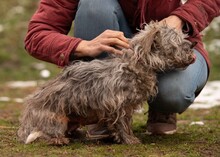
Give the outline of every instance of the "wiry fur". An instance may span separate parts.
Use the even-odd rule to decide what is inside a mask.
[[[157,93],[157,84],[156,73],[179,68],[184,68],[193,62],[194,56],[191,48],[192,44],[185,39],[185,35],[170,28],[165,25],[162,26],[157,23],[152,23],[148,25],[130,40],[131,49],[124,49],[124,55],[101,60],[95,60],[88,62],[78,61],[67,67],[55,78],[46,83],[43,87],[28,97],[25,102],[26,106],[20,120],[20,127],[18,131],[18,136],[20,140],[26,143],[32,142],[38,138],[46,139],[55,144],[66,144],[69,142],[65,135],[69,132],[73,132],[81,126],[97,123],[99,125],[105,124],[110,134],[117,142],[129,144],[140,142],[134,135],[131,127],[132,117],[134,110],[148,100],[154,97]]]

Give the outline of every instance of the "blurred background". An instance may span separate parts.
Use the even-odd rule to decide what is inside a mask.
[[[37,7],[39,0],[7,0],[1,1],[0,10],[0,69],[0,84],[7,81],[26,80],[35,80],[48,79],[53,76],[57,74],[60,70],[57,66],[36,59],[32,57],[25,51],[24,46],[24,37],[27,31],[28,22],[35,11]],[[212,67],[209,80],[220,80],[220,22],[220,18],[216,18],[208,28],[203,32],[205,45],[207,49],[210,53],[210,57],[212,62]]]
[[[16,131],[19,125],[18,118],[24,107],[24,98],[35,91],[38,85],[53,77],[59,73],[61,69],[55,65],[38,60],[30,56],[24,49],[24,38],[26,34],[29,20],[35,11],[37,7],[39,0],[1,0],[0,3],[0,151],[1,157],[16,156],[45,156],[91,156],[98,153],[98,156],[109,156],[109,151],[112,156],[138,156],[133,154],[138,154],[154,156],[219,156],[220,130],[219,124],[220,118],[220,29],[220,17],[215,19],[207,29],[203,32],[205,45],[210,54],[212,65],[209,81],[194,103],[189,110],[178,116],[178,134],[164,138],[148,136],[144,136],[144,128],[146,121],[146,114],[137,114],[134,118],[134,130],[144,142],[144,144],[135,146],[107,145],[102,146],[99,144],[79,144],[81,143],[72,144],[68,147],[48,147],[40,144],[25,146],[20,144],[16,138]],[[141,113],[147,113],[147,104],[146,107]]]

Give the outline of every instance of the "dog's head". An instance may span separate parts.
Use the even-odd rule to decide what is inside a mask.
[[[195,61],[195,56],[193,52],[193,47],[196,45],[185,39],[187,37],[182,32],[178,32],[174,29],[166,26],[161,26],[158,32],[156,33],[155,34],[153,42],[152,42],[150,55],[152,55],[156,62],[152,63],[156,70],[160,71],[184,68],[191,64]]]
[[[195,56],[192,49],[195,45],[189,41],[185,39],[187,37],[182,32],[178,32],[174,29],[167,26],[165,24],[163,25],[156,23],[152,23],[148,25],[146,25],[145,29],[135,36],[133,42],[134,51],[136,51],[139,53],[142,63],[146,64],[146,66],[149,66],[157,72],[170,70],[175,69],[185,68],[189,65],[193,63],[195,60]]]

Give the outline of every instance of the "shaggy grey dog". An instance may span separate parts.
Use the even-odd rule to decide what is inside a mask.
[[[152,23],[148,25],[130,40],[130,49],[123,49],[123,55],[109,58],[102,60],[93,60],[89,62],[78,61],[71,65],[66,67],[57,77],[51,80],[33,94],[28,97],[25,102],[26,106],[20,120],[20,126],[18,132],[18,136],[20,140],[27,144],[39,139],[48,140],[50,143],[60,145],[69,143],[68,133],[76,131],[79,127],[90,124],[96,124],[102,126],[105,124],[111,137],[113,137],[116,142],[128,144],[133,144],[140,143],[139,139],[134,136],[131,125],[132,121],[132,116],[135,109],[142,105],[147,101],[153,98],[157,93],[157,73],[180,68],[185,68],[195,60],[195,57],[192,50],[193,44],[186,40],[185,35],[170,28],[165,25],[160,25],[157,23]]]

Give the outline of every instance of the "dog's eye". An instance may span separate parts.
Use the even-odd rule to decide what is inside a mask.
[[[159,50],[160,48],[159,42],[158,44],[156,41],[152,43],[154,44],[151,45],[151,49],[155,50]]]
[[[183,43],[182,47],[183,51],[186,51],[187,52],[191,50],[191,43],[186,42],[188,43]]]

